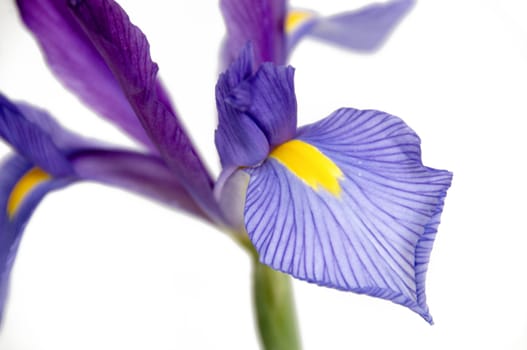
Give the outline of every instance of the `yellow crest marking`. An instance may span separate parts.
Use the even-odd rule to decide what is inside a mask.
[[[315,147],[305,142],[298,140],[291,140],[277,147],[271,152],[270,157],[276,159],[295,175],[312,188],[318,191],[320,186],[335,196],[339,196],[342,190],[338,181],[343,177],[343,173],[337,165]]]
[[[32,190],[37,186],[43,182],[51,178],[51,176],[40,168],[34,167],[21,177],[14,187],[9,197],[7,204],[7,211],[10,218],[14,216],[16,212],[19,208],[23,201]]]
[[[307,20],[315,16],[312,12],[297,10],[291,10],[287,15],[285,22],[285,29],[286,33],[290,33],[296,29]]]

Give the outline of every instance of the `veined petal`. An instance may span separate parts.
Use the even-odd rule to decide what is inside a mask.
[[[176,178],[186,189],[205,212],[220,221],[221,214],[212,194],[213,182],[176,115],[161,100],[157,92],[157,77],[158,66],[150,59],[149,45],[144,35],[137,27],[132,24],[123,9],[115,1],[105,0],[87,1],[78,0],[70,2],[74,15],[97,50],[101,55],[121,87],[150,138],[158,148],[162,157],[173,171]]]
[[[227,29],[226,53],[227,59],[226,65],[233,61],[238,55],[247,42],[251,42],[254,46],[255,52],[255,63],[257,68],[262,62],[273,62],[277,64],[284,64],[286,57],[285,46],[284,23],[286,11],[286,2],[283,0],[221,0],[220,5],[225,21]]]
[[[372,51],[378,49],[397,25],[413,6],[415,2],[414,0],[396,0],[385,3],[372,4],[355,11],[333,15],[329,17],[307,16],[308,12],[300,22],[289,31],[288,44],[287,43],[289,53],[303,36],[308,35],[349,49],[361,51]]]
[[[265,159],[271,148],[293,137],[296,132],[296,120],[297,109],[293,78],[294,71],[292,67],[278,66],[271,63],[265,63],[259,67],[256,73],[252,74],[252,46],[247,44],[238,58],[219,79],[216,88],[216,101],[219,117],[219,122],[215,137],[215,141],[223,168],[246,166],[253,166]]]
[[[122,90],[105,61],[74,18],[65,0],[17,0],[20,13],[24,22],[34,35],[42,50],[49,66],[61,82],[84,102],[101,115],[117,125],[134,138],[151,149],[157,152],[156,148],[148,137]],[[157,88],[167,107],[171,109],[169,100],[161,84],[157,82]]]
[[[410,308],[432,323],[425,297],[424,279],[431,249],[447,190],[450,186],[452,173],[425,167],[421,164],[419,140],[416,134],[400,119],[382,112],[341,109],[320,122],[304,127],[293,142],[302,144],[293,148],[299,152],[299,157],[272,156],[260,166],[247,171],[251,174],[245,205],[245,225],[250,238],[260,255],[261,262],[295,277],[325,286],[387,299]],[[338,182],[338,190],[331,186],[331,177]],[[320,174],[320,164],[324,164],[325,173]],[[301,155],[307,152],[313,152],[308,158]]]
[[[0,166],[0,322],[3,316],[11,271],[23,231],[31,215],[38,204],[47,193],[61,188],[73,182],[74,178],[69,176],[58,178],[53,177],[20,156],[13,156]]]

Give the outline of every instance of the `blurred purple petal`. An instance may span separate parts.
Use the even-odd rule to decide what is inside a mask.
[[[60,140],[60,133],[58,127],[46,112],[23,105],[22,110],[15,104],[10,101],[0,93],[0,137],[4,139],[22,155],[33,163],[50,173],[56,175],[61,175],[72,174],[73,170],[67,159],[64,150],[54,140]],[[64,135],[61,142],[67,142],[69,136]]]
[[[338,196],[320,188],[314,189],[274,158],[270,158],[260,166],[250,170],[251,176],[247,193],[245,212],[246,229],[263,263],[301,279],[321,285],[387,299],[410,308],[428,321],[432,322],[425,299],[424,278],[431,249],[447,190],[450,186],[452,173],[425,167],[421,164],[419,138],[402,120],[382,112],[341,109],[322,121],[302,128],[297,139],[315,147],[336,164],[344,175],[338,179],[341,191]]]
[[[151,149],[157,151],[148,137],[108,66],[72,15],[66,0],[17,0],[18,5],[22,18],[37,40],[51,69],[62,83],[79,97],[85,103],[91,107],[102,116],[113,122],[133,137]],[[158,82],[157,86],[166,105],[170,106],[169,99]]]
[[[220,211],[214,199],[212,192],[213,182],[177,117],[165,104],[159,97],[157,90],[157,77],[158,66],[150,59],[149,45],[144,35],[137,27],[132,24],[123,9],[113,1],[107,0],[81,1],[70,1],[71,7],[75,16],[90,39],[116,78],[150,138],[158,148],[162,157],[173,171],[176,178],[193,197],[203,210],[216,219],[220,218]]]
[[[75,180],[72,177],[52,178],[43,181],[35,185],[17,207],[13,215],[9,213],[9,204],[13,190],[19,182],[33,167],[35,166],[19,155],[11,157],[0,166],[0,323],[5,310],[5,304],[8,292],[10,275],[17,252],[21,237],[25,227],[35,208],[45,195],[51,191],[59,189],[69,184]]]
[[[96,142],[84,140],[79,136],[65,130],[44,111],[22,103],[15,104],[0,94],[0,137],[4,138],[15,150],[19,154],[35,167],[41,168],[51,176],[58,178],[67,176],[77,179],[92,180],[118,187],[138,193],[200,217],[207,220],[203,212],[198,208],[192,198],[173,175],[162,159],[155,155],[149,155],[106,148]]]
[[[286,11],[286,2],[283,0],[221,0],[220,5],[224,18],[227,29],[227,38],[226,47],[227,65],[235,59],[247,42],[251,42],[254,46],[255,52],[255,63],[257,68],[262,62],[274,62],[278,64],[284,64],[286,57],[285,47],[284,22]]]
[[[289,56],[292,51],[301,39],[302,39],[311,32],[314,26],[318,23],[319,19],[319,15],[315,12],[310,10],[298,9],[292,9],[288,11],[288,12],[285,24],[286,34],[286,42],[287,52]]]
[[[372,51],[378,49],[384,42],[396,26],[414,5],[415,0],[398,0],[389,2],[370,5],[356,11],[334,15],[326,18],[318,17],[316,24],[306,28],[302,31],[295,33],[296,37],[292,37],[289,49],[298,41],[300,35],[307,35],[333,43],[344,47],[348,49],[363,51]]]
[[[176,179],[161,159],[153,156],[119,150],[100,149],[96,150],[85,150],[77,152],[71,157],[71,162],[79,179],[94,181],[133,192],[165,204],[196,216],[204,220],[210,220],[196,204],[190,195]]]

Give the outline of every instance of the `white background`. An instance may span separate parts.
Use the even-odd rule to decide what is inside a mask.
[[[430,264],[427,287],[429,304],[436,323],[433,327],[407,309],[385,301],[322,288],[298,281],[294,283],[305,349],[527,349],[527,299],[526,158],[527,24],[526,0],[440,1],[421,0],[380,52],[372,57],[346,52],[311,41],[303,41],[290,61],[295,66],[300,125],[320,119],[341,106],[382,109],[403,118],[421,137],[425,165],[455,172]],[[258,349],[251,308],[248,258],[228,238],[207,225],[128,193],[94,184],[79,184],[45,198],[26,230],[14,271],[8,309],[0,340],[1,350],[120,349]],[[220,171],[213,141],[215,124],[214,95],[219,44],[224,32],[216,1],[129,1],[120,2],[150,39],[152,55],[196,144],[215,174]],[[14,99],[24,100],[47,109],[64,125],[83,134],[121,144],[133,145],[124,135],[91,113],[58,83],[48,71],[34,41],[21,24],[11,1],[0,0],[0,90]],[[357,7],[366,1],[323,1],[296,0],[293,4],[328,14]],[[9,151],[2,143],[0,156]]]

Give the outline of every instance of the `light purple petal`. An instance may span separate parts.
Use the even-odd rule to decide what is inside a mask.
[[[5,304],[8,292],[10,275],[23,231],[35,208],[45,195],[51,191],[59,189],[73,182],[74,178],[68,176],[66,177],[51,179],[43,182],[34,188],[26,197],[12,218],[8,213],[8,202],[11,192],[22,176],[35,166],[20,156],[13,156],[0,165],[0,323],[5,310]]]
[[[343,47],[349,49],[363,51],[372,51],[378,49],[384,42],[396,26],[414,5],[415,0],[398,0],[385,3],[372,4],[356,11],[334,15],[329,17],[318,17],[315,24],[301,28],[289,41],[288,48],[290,51],[302,35],[308,35]]]
[[[212,191],[213,182],[176,115],[171,111],[159,97],[157,90],[157,77],[158,66],[150,59],[149,45],[143,33],[131,23],[127,15],[119,5],[109,0],[95,0],[93,1],[70,1],[71,7],[75,16],[90,39],[116,78],[150,138],[158,148],[162,157],[173,171],[176,178],[186,189],[205,212],[219,220],[220,211],[214,199]]]
[[[91,107],[102,116],[116,124],[130,135],[151,149],[157,151],[141,125],[120,87],[106,63],[72,15],[66,0],[17,0],[21,16],[27,26],[35,36],[43,52],[48,65],[62,83],[79,97],[85,103]],[[157,83],[157,87],[166,105],[170,106],[169,100],[160,83]]]
[[[245,212],[245,224],[251,240],[259,253],[261,262],[295,277],[325,286],[387,299],[410,308],[432,323],[425,297],[424,276],[447,189],[450,185],[452,173],[425,167],[421,164],[419,140],[416,134],[400,119],[382,112],[342,109],[323,120],[300,130],[298,139],[314,146],[339,167],[344,175],[339,181],[342,191],[338,197],[322,189],[314,190],[273,157],[250,171],[251,176],[247,192]]]
[[[233,61],[240,53],[247,42],[251,42],[254,46],[255,52],[255,63],[257,68],[262,62],[273,62],[277,64],[284,64],[286,57],[285,46],[284,23],[286,8],[286,2],[283,0],[221,0],[220,5],[224,18],[227,29],[227,37],[225,54],[227,58],[226,66]]]

